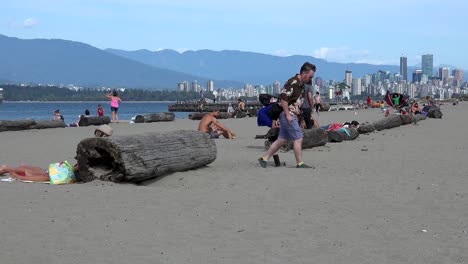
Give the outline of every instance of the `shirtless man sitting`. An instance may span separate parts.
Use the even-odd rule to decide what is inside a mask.
[[[214,111],[205,115],[204,115],[199,124],[198,131],[204,132],[210,134],[211,138],[217,138],[221,135],[228,139],[234,139],[236,135],[235,134],[235,133],[217,121],[216,117],[220,116],[219,115],[219,111]]]

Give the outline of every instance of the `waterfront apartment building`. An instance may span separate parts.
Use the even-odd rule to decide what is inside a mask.
[[[402,80],[408,81],[407,76],[407,57],[402,57],[404,56],[400,57],[400,75],[402,76]]]
[[[424,54],[426,55],[422,55],[421,68],[422,66],[422,74],[426,76],[427,78],[431,78],[433,75],[433,55],[431,54]]]
[[[345,73],[345,84],[350,87],[352,87],[352,71],[348,70],[346,70]]]

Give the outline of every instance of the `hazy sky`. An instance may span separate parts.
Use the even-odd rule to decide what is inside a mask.
[[[441,1],[437,0],[390,0],[386,1],[372,0],[326,0],[322,1],[300,0],[279,1],[247,0],[226,1],[222,0],[1,0],[0,34],[26,39],[37,38],[56,38],[84,42],[99,48],[114,48],[128,50],[146,49],[150,50],[173,49],[178,51],[208,49],[213,50],[242,50],[283,56],[294,55],[308,55],[336,62],[359,62],[398,65],[401,54],[408,57],[409,67],[420,63],[422,54],[434,54],[434,65],[445,64],[468,69],[468,0]]]

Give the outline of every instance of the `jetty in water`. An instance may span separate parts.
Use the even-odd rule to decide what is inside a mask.
[[[174,104],[168,105],[168,110],[172,112],[209,112],[214,111],[227,112],[228,107],[230,103],[231,103],[235,110],[238,104],[237,102],[228,102],[210,103],[199,104],[198,102],[191,102],[179,101]],[[260,102],[256,101],[246,102],[245,107],[246,110],[253,108],[254,109],[258,109],[263,106]]]

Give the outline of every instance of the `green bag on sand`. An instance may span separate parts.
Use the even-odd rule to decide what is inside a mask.
[[[76,180],[73,167],[68,161],[66,161],[62,162],[49,164],[49,172],[50,184],[68,184],[76,182]]]

